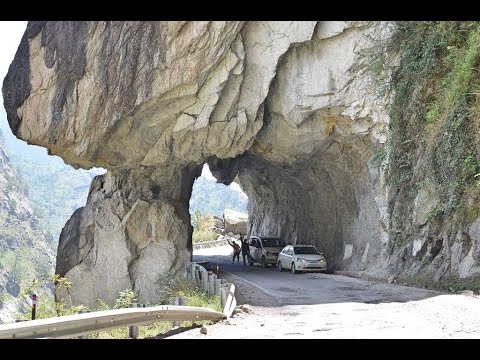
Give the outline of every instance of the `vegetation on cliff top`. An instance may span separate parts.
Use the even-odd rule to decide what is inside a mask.
[[[440,221],[450,219],[462,226],[466,226],[480,216],[480,208],[476,205],[480,192],[479,179],[480,166],[479,130],[480,120],[480,22],[405,22],[399,21],[396,25],[394,33],[388,44],[387,51],[376,52],[373,57],[371,69],[375,71],[384,84],[378,88],[390,90],[393,98],[390,114],[391,120],[387,150],[389,155],[378,154],[378,159],[388,157],[387,178],[390,185],[389,213],[393,214],[391,227],[399,237],[405,239],[404,215],[412,212],[415,198],[422,187],[433,187],[439,196],[439,200],[429,213],[429,221]],[[387,77],[385,67],[394,69]],[[386,58],[397,53],[397,59]],[[383,69],[377,64],[384,64]]]

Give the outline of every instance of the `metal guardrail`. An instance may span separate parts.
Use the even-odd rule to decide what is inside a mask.
[[[198,286],[210,296],[216,295],[221,297],[222,313],[209,308],[172,305],[168,305],[140,308],[118,309],[85,313],[79,314],[0,325],[0,339],[35,338],[71,338],[120,327],[130,327],[130,337],[138,338],[138,325],[160,321],[198,321],[205,320],[218,321],[230,317],[236,307],[235,290],[234,284],[226,283],[212,272],[207,271],[203,266],[195,263],[187,263],[185,269],[185,276]]]
[[[199,242],[193,243],[193,247],[200,247],[210,245],[222,243],[227,243],[227,240],[225,239],[223,240],[217,240],[205,242]]]
[[[207,271],[204,267],[199,264],[194,262],[190,262],[185,265],[185,271],[184,276],[195,284],[204,292],[209,296],[220,296],[221,305],[223,309],[223,314],[228,318],[231,316],[237,304],[235,296],[235,288],[234,284],[225,282],[225,280],[218,278],[218,270],[216,275],[211,271]]]
[[[144,308],[133,308],[102,311],[44,319],[34,320],[25,322],[0,325],[0,339],[29,338],[70,338],[115,328],[133,325],[139,325],[159,321],[191,321],[210,320],[217,321],[225,318],[227,316],[210,308],[183,306],[174,306],[167,305]]]

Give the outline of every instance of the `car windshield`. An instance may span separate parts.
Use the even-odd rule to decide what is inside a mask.
[[[282,247],[286,246],[282,239],[278,238],[271,238],[267,239],[262,239],[263,246],[266,247]]]
[[[316,248],[314,247],[294,247],[294,250],[295,254],[320,254]]]

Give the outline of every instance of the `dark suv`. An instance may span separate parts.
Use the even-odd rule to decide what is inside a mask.
[[[279,252],[286,246],[285,242],[280,238],[276,237],[260,236],[252,235],[248,240],[249,247],[251,256],[256,263],[260,263],[263,267],[267,267],[269,265],[276,265]]]

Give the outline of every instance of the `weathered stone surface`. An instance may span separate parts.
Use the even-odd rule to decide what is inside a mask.
[[[216,228],[214,231],[215,233],[219,235],[223,235],[225,234],[225,230],[223,229]]]
[[[396,281],[397,281],[395,276],[390,276],[389,278],[388,276],[387,282],[390,284],[396,283]]]
[[[246,235],[247,233],[248,214],[229,209],[225,209],[223,214],[225,227],[224,225],[225,230],[228,234],[232,233],[231,237],[232,236],[237,235]]]
[[[86,207],[76,211],[63,230],[60,239],[56,272],[70,280],[75,285],[67,291],[75,303],[93,306],[97,298],[104,299],[111,303],[118,296],[118,292],[127,288],[137,292],[139,302],[159,302],[158,286],[154,286],[165,273],[180,274],[186,261],[190,261],[192,248],[191,239],[192,229],[188,212],[188,202],[194,178],[199,175],[201,168],[177,170],[173,169],[148,168],[149,171],[137,170],[113,171],[95,178],[92,183]],[[66,289],[58,289],[57,299],[63,299],[67,296]],[[158,189],[169,189],[162,193]]]
[[[311,39],[315,22],[254,22],[246,24],[241,22],[50,22],[40,25],[40,31],[24,37],[23,44],[28,41],[28,48],[15,58],[11,73],[23,74],[25,84],[21,93],[15,88],[17,79],[13,76],[6,76],[4,88],[4,98],[10,121],[17,135],[29,142],[44,146],[73,165],[112,167],[167,165],[175,158],[177,163],[201,162],[211,154],[222,158],[233,157],[245,151],[262,125],[262,119],[257,115],[266,96],[280,56],[294,43]]]
[[[220,229],[224,229],[224,224],[223,220],[222,220],[215,218],[214,217],[214,221],[213,221],[216,228]]]
[[[20,138],[45,147],[76,167],[103,166],[110,172],[93,182],[87,206],[74,214],[62,233],[57,264],[58,271],[77,282],[72,289],[74,301],[89,303],[99,296],[112,301],[118,291],[130,286],[140,293],[140,301],[155,301],[156,281],[164,271],[178,271],[191,252],[191,231],[188,208],[191,185],[205,161],[218,181],[227,184],[237,180],[249,197],[248,228],[240,231],[225,227],[226,232],[281,236],[288,243],[314,244],[325,253],[331,268],[367,271],[370,275],[387,279],[390,275],[424,273],[436,279],[446,276],[471,276],[479,273],[479,224],[461,230],[454,226],[439,233],[435,222],[436,189],[424,182],[415,200],[406,205],[391,198],[384,167],[373,164],[376,152],[385,150],[391,97],[379,95],[365,53],[389,38],[393,29],[390,22],[276,22],[254,21],[250,22],[70,22],[30,23],[3,87],[4,101],[11,127]],[[409,222],[412,231],[401,235],[395,226],[400,222]]]
[[[414,224],[419,227],[425,225],[429,219],[435,211],[435,207],[438,203],[438,199],[434,188],[430,185],[420,189],[417,195],[414,202],[414,210],[413,212]]]

